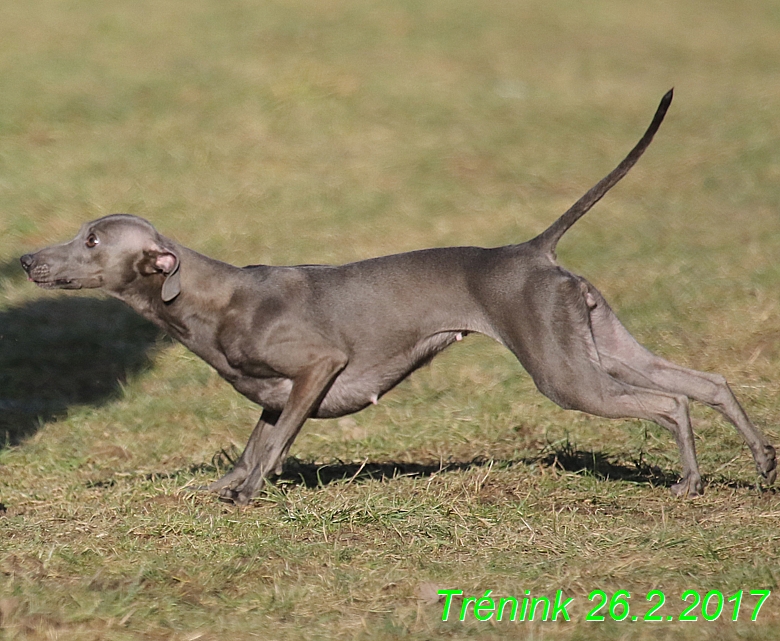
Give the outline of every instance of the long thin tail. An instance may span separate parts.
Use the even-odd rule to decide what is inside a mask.
[[[554,256],[557,243],[567,230],[608,192],[615,184],[623,178],[639,159],[650,144],[655,134],[661,125],[673,97],[673,89],[670,89],[663,97],[649,127],[637,144],[617,167],[588,191],[548,228],[529,242],[541,250],[549,252]]]

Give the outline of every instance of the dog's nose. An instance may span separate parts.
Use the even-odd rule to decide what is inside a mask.
[[[26,254],[20,257],[20,261],[23,268],[26,272],[28,272],[33,263],[34,259],[32,254]]]

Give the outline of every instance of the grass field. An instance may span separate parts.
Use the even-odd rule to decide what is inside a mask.
[[[690,502],[671,498],[680,465],[672,436],[649,422],[604,420],[562,410],[540,395],[510,353],[484,338],[469,336],[371,408],[352,417],[306,424],[282,477],[245,510],[186,490],[218,477],[240,451],[260,412],[203,363],[115,301],[79,293],[45,293],[24,281],[18,255],[71,237],[83,221],[121,210],[142,216],[185,245],[234,264],[335,263],[430,246],[519,242],[539,232],[618,162],[643,132],[662,94],[673,85],[676,99],[654,144],[630,175],[564,238],[558,253],[564,265],[594,281],[638,340],[676,363],[725,374],[755,423],[780,444],[780,10],[774,1],[520,2],[437,0],[255,2],[251,0],[30,0],[0,5],[0,638],[73,640],[414,639],[778,639],[780,632],[780,495],[760,486],[748,451],[729,424],[706,407],[692,408],[706,495]],[[572,599],[569,622],[457,621],[462,599],[444,623],[439,589],[496,597],[561,594]],[[631,614],[643,618],[652,589],[665,593],[664,622],[622,621],[586,622],[589,593],[630,591]],[[745,593],[737,622],[730,602],[716,621],[678,622],[684,591]],[[756,589],[773,592],[753,622]]]

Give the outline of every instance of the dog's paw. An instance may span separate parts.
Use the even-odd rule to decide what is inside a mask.
[[[224,488],[216,492],[218,499],[223,502],[228,503],[236,504],[236,498],[238,494],[234,489],[228,488]]]
[[[765,480],[768,485],[772,485],[775,482],[777,474],[777,465],[775,448],[769,444],[764,447],[764,454],[765,456],[763,461],[756,461],[758,471]]]
[[[235,492],[234,494],[233,503],[238,506],[246,506],[252,503],[252,495],[242,492]]]
[[[221,494],[225,490],[233,490],[240,486],[246,479],[248,475],[248,471],[243,468],[234,468],[233,470],[217,480],[206,486],[206,490]]]
[[[263,485],[262,480],[258,487],[250,487],[246,480],[242,483],[237,483],[233,484],[229,487],[224,487],[216,491],[219,500],[226,502],[232,503],[238,506],[246,506],[252,503],[253,498],[257,492]]]
[[[672,494],[677,497],[684,497],[691,498],[702,495],[704,491],[702,481],[699,475],[693,475],[691,474],[682,479],[679,483],[672,485],[671,490]]]

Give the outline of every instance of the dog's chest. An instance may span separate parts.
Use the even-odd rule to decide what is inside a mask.
[[[276,411],[284,410],[292,388],[292,380],[285,378],[261,378],[241,376],[226,377],[236,390],[265,409]]]

